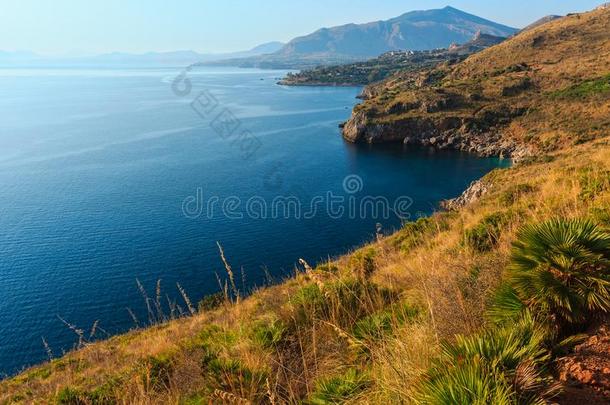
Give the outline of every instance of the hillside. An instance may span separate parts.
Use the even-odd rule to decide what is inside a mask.
[[[475,53],[504,41],[507,38],[497,37],[479,32],[469,41],[460,45],[454,44],[447,48],[427,51],[393,51],[385,53],[378,57],[362,62],[351,64],[331,66],[323,66],[312,69],[304,70],[298,73],[290,73],[279,83],[284,85],[305,86],[340,86],[367,85],[385,79],[396,72],[419,71],[433,67],[443,62],[456,63]]]
[[[431,50],[439,48],[446,48],[455,43],[466,43],[478,32],[506,38],[518,30],[464,12],[451,7],[446,7],[442,9],[410,12],[389,20],[372,22],[364,24],[350,24],[329,28],[323,28],[311,34],[293,39],[277,52],[272,54],[254,58],[228,60],[221,63],[246,67],[285,68],[306,68],[324,65],[346,63],[366,60],[390,51],[408,51]]]
[[[360,141],[404,141],[404,136],[414,137],[411,125],[426,119],[439,142],[429,137],[411,141],[447,148],[442,133],[454,131],[457,118],[473,143],[500,130],[497,141],[535,151],[513,168],[494,170],[433,216],[404,224],[400,232],[379,238],[347,255],[312,268],[304,261],[291,279],[245,294],[237,289],[230,258],[220,257],[227,269],[224,292],[201,301],[197,311],[185,295],[183,305],[192,315],[169,320],[163,314],[159,291],[151,295],[151,319],[163,322],[97,343],[88,342],[89,331],[74,329],[80,348],[0,383],[0,403],[112,404],[116,403],[171,404],[398,403],[437,404],[605,404],[610,400],[610,150],[609,9],[555,20],[472,56],[458,64],[446,65],[419,73],[400,73],[368,90],[369,98],[355,113],[365,113]],[[481,153],[498,153],[506,150],[494,145]],[[494,123],[475,131],[474,125]],[[421,103],[409,110],[407,103]],[[370,137],[374,128],[380,136]]]
[[[596,138],[606,133],[609,125],[609,105],[610,42],[607,28],[610,24],[610,9],[600,9],[589,13],[569,16],[521,33],[507,41],[478,53],[457,64],[445,64],[432,69],[414,72],[399,73],[365,90],[369,99],[354,109],[354,114],[344,127],[344,138],[354,142],[400,142],[466,150],[485,155],[523,156],[546,151]]]
[[[555,20],[561,18],[562,18],[562,16],[554,15],[548,15],[538,20],[522,29],[522,32],[530,30],[535,28],[539,26]]]

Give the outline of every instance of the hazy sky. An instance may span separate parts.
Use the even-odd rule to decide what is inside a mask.
[[[504,24],[521,27],[545,15],[590,10],[604,1],[601,0],[418,0],[208,0],[0,0],[0,50],[29,50],[44,54],[92,54],[116,51],[135,52],[181,50],[190,49],[202,52],[216,52],[248,49],[261,43],[276,40],[287,41],[296,36],[307,34],[319,28],[354,22],[359,23],[391,18],[411,10],[439,8],[449,5]]]

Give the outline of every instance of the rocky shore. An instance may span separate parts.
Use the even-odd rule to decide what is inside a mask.
[[[473,117],[409,117],[388,122],[377,122],[369,117],[365,111],[355,112],[352,116],[343,126],[343,137],[347,140],[354,143],[400,143],[435,147],[441,149],[453,149],[465,151],[483,156],[495,156],[519,160],[531,154],[530,149],[504,136],[501,130],[494,128],[495,124],[508,123],[512,117],[520,116],[523,111],[510,109],[502,112],[484,114]]]

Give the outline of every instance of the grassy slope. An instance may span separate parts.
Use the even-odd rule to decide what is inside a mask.
[[[610,227],[610,144],[604,138],[608,127],[600,127],[595,140],[576,145],[572,142],[558,142],[549,154],[517,167],[492,172],[483,179],[491,189],[481,200],[453,213],[439,213],[317,269],[307,269],[281,284],[263,289],[238,303],[226,302],[217,309],[92,344],[0,383],[0,402],[43,403],[180,403],[239,402],[239,398],[266,403],[296,402],[308,398],[323,404],[324,394],[350,395],[353,400],[372,403],[409,401],[416,383],[437,353],[440,342],[460,333],[472,334],[486,325],[484,314],[489,297],[500,282],[518,226],[554,217],[590,217],[604,226]],[[551,135],[552,126],[563,121],[574,134],[588,133],[595,120],[608,120],[608,101],[597,93],[581,98],[582,86],[596,88],[602,85],[585,81],[608,74],[608,41],[595,42],[595,48],[581,56],[578,42],[562,44],[562,54],[540,54],[540,60],[523,60],[537,69],[529,73],[537,83],[544,83],[545,92],[539,92],[539,109],[546,115],[556,110],[566,114],[553,121],[519,121],[522,133],[535,129]],[[511,41],[477,55],[452,71],[452,80],[466,80],[493,70],[520,55]],[[541,34],[554,41],[552,32],[563,32],[578,19],[608,18],[608,14],[596,12],[580,17],[571,17],[526,33],[532,41]],[[562,75],[556,75],[557,63],[561,63]],[[544,94],[555,91],[553,98]]]
[[[506,138],[538,150],[547,151],[567,146],[575,142],[583,142],[602,135],[610,129],[610,94],[608,90],[610,54],[610,42],[607,28],[610,24],[610,9],[605,9],[579,15],[572,15],[519,34],[510,40],[472,56],[462,63],[451,66],[441,66],[428,72],[398,74],[373,87],[371,92],[377,95],[356,108],[369,116],[369,123],[389,124],[421,119],[435,120],[441,128],[445,118],[473,120],[478,127],[490,126]],[[420,100],[430,106],[444,100],[448,101],[444,107],[436,108],[432,114],[414,106]],[[494,118],[503,116],[503,112],[520,109],[526,114],[518,113],[508,121],[497,122]],[[580,92],[569,92],[570,88],[591,81],[598,83]]]

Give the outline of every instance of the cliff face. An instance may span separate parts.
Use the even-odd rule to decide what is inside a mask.
[[[380,83],[367,87],[363,92],[364,102],[356,107],[350,120],[344,125],[343,134],[347,141],[368,143],[399,142],[463,150],[486,156],[493,155],[518,158],[597,138],[606,134],[610,124],[606,114],[610,108],[610,93],[607,89],[610,60],[610,44],[607,28],[610,24],[610,9],[600,9],[590,13],[566,17],[534,28],[474,55],[459,63],[446,62],[435,67],[417,71],[397,73]],[[587,118],[576,124],[567,117],[581,114],[587,110]]]
[[[504,110],[472,117],[410,117],[384,123],[372,122],[364,111],[356,112],[343,128],[343,134],[345,139],[351,142],[379,143],[390,142],[428,146],[432,146],[441,149],[454,149],[466,151],[483,156],[522,157],[531,154],[530,149],[525,145],[521,145],[510,139],[504,138],[497,128],[515,117],[523,114],[522,110],[508,108]]]

